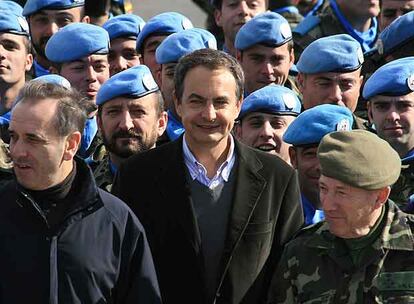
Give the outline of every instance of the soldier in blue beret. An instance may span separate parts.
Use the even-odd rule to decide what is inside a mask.
[[[289,24],[286,19],[277,13],[269,12],[260,14],[255,17],[242,26],[236,36],[235,42],[235,46],[237,50],[237,58],[241,65],[245,74],[245,87],[246,95],[271,83],[282,85],[287,81],[290,69],[294,62],[294,58],[292,34]]]
[[[380,68],[369,78],[364,87],[363,92],[363,96],[368,102],[368,113],[370,120],[373,124],[375,130],[380,137],[385,140],[397,151],[403,162],[407,167],[402,170],[400,178],[392,188],[391,197],[402,209],[407,209],[408,203],[412,213],[414,210],[414,197],[410,197],[414,194],[414,83],[414,57],[407,57],[390,62]]]
[[[70,23],[77,22],[89,22],[89,17],[85,15],[84,6],[84,0],[28,0],[25,5],[23,11],[23,15],[27,18],[30,29],[31,40],[35,51],[34,72],[34,77],[36,77],[48,74],[51,63],[47,58],[45,52],[46,44],[50,37],[60,29]]]
[[[236,35],[243,24],[244,24],[257,15],[266,12],[268,5],[267,0],[210,0],[212,5],[214,6],[214,17],[217,25],[222,28],[224,36],[224,41],[223,50],[235,57],[236,55],[235,41]]]
[[[320,104],[335,104],[348,107],[353,113],[357,107],[360,90],[363,79],[361,75],[361,68],[364,61],[364,58],[361,46],[354,38],[346,34],[340,34],[318,39],[311,43],[303,52],[296,66],[299,71],[298,80],[299,88],[303,96],[302,102],[305,110]],[[366,121],[360,118],[355,116],[353,128],[360,128],[365,129]]]
[[[395,20],[400,17],[414,10],[414,0],[381,0],[380,3],[380,14],[379,19],[381,32]]]
[[[288,127],[294,120],[301,110],[301,104],[299,99],[295,93],[288,88],[278,85],[271,84],[256,91],[249,95],[243,102],[240,114],[239,115],[238,122],[235,126],[235,135],[244,143],[255,148],[272,154],[276,154],[290,165],[289,151],[289,144],[285,143],[282,139],[284,133]]]
[[[290,160],[294,168],[297,169],[301,191],[301,195],[306,225],[314,224],[324,219],[319,198],[319,187],[318,183],[320,175],[320,167],[316,152],[319,144],[321,140],[325,135],[335,131],[343,131],[350,130],[353,123],[353,118],[352,113],[349,109],[335,105],[326,104],[316,106],[300,114],[287,129],[283,137],[284,142],[292,145],[289,149]]]
[[[139,16],[132,14],[124,14],[112,18],[105,23],[104,22],[103,28],[108,32],[110,39],[110,49],[109,56],[110,74],[111,76],[126,69],[140,64],[140,56],[136,49],[136,41],[139,34],[146,22]]]
[[[12,11],[0,10],[0,95],[0,115],[3,115],[11,109],[13,103],[18,95],[19,91],[23,87],[26,80],[26,73],[31,69],[33,61],[33,57],[30,51],[30,44],[28,26],[26,21],[23,16],[15,15]]]
[[[156,63],[155,52],[157,48],[165,38],[171,34],[179,32],[193,27],[191,21],[183,15],[175,12],[166,12],[155,16],[148,20],[148,21],[142,29],[137,38],[136,49],[142,56],[142,63],[149,67],[155,80],[156,78],[156,74],[160,69],[160,65]]]
[[[161,92],[164,99],[165,107],[167,110],[169,119],[166,132],[160,140],[159,144],[169,141],[175,140],[184,132],[184,128],[182,124],[179,116],[176,112],[173,99],[174,87],[174,74],[175,68],[180,58],[196,50],[207,48],[213,49],[217,49],[217,42],[214,36],[209,32],[203,29],[197,28],[194,28],[172,34],[164,40],[156,50],[156,62],[161,65],[161,71],[157,75],[157,81],[160,85]]]
[[[109,35],[103,28],[93,25],[85,23],[74,23],[66,26],[59,31],[50,38],[46,46],[46,55],[48,59],[53,65],[51,68],[52,71],[66,78],[74,88],[81,92],[87,98],[95,102],[97,93],[101,86],[109,77],[109,65],[108,61],[109,45]],[[85,158],[91,155],[98,143],[97,132],[97,126],[95,117],[96,107],[90,110],[90,116],[87,122],[83,135],[81,148],[79,149],[78,154]]]
[[[164,110],[163,103],[159,89],[148,67],[140,65],[121,72],[111,77],[100,89],[97,98],[98,111],[97,118],[99,128],[106,152],[105,156],[95,154],[95,161],[99,158],[93,165],[93,170],[96,182],[99,187],[110,192],[112,187],[112,183],[117,169],[124,160],[133,155],[155,147],[157,140],[165,131],[167,124],[167,114]]]
[[[372,50],[375,46],[379,32],[377,17],[380,11],[379,4],[380,1],[354,0],[327,0],[327,5],[323,5],[321,11],[315,14],[308,15],[293,31],[293,37],[295,44],[295,57],[299,58],[304,49],[312,42],[320,38],[340,34],[347,34],[351,36],[359,42],[362,48],[364,53]]]

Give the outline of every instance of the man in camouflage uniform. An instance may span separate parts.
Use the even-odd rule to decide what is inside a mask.
[[[164,133],[167,123],[167,114],[163,109],[163,104],[158,87],[155,82],[148,67],[141,65],[126,70],[112,76],[101,88],[97,97],[98,112],[97,119],[100,132],[103,140],[106,153],[101,149],[97,149],[95,157],[100,161],[92,164],[95,179],[97,186],[109,192],[111,191],[114,176],[121,163],[132,155],[155,147],[158,137]]]
[[[309,15],[294,29],[293,37],[295,44],[295,54],[297,58],[308,45],[313,41],[319,38],[344,33],[349,34],[361,44],[364,52],[371,50],[374,46],[378,35],[378,23],[376,17],[379,13],[379,1],[375,2],[363,0],[330,0],[328,5],[322,9],[321,13]]]
[[[303,230],[285,247],[280,264],[274,276],[269,295],[268,303],[412,303],[414,299],[413,287],[414,265],[414,240],[413,236],[414,216],[403,213],[388,197],[391,186],[398,178],[400,170],[400,157],[386,142],[370,132],[362,130],[332,132],[323,138],[318,150],[318,157],[321,163],[320,194],[326,220]]]
[[[391,198],[398,204],[401,209],[406,210],[409,208],[413,211],[414,203],[414,197],[410,197],[414,194],[414,57],[408,57],[393,61],[379,68],[368,80],[365,85],[363,92],[363,96],[368,102],[368,115],[378,135],[389,143],[399,154],[404,166],[399,179],[392,189]]]

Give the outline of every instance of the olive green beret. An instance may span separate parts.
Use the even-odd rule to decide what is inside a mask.
[[[352,186],[368,190],[376,190],[391,185],[396,182],[400,174],[401,166],[401,161],[397,152],[386,142],[373,133],[362,130],[354,130],[350,131],[342,131],[330,133],[323,137],[318,148],[318,156],[321,168],[321,173],[325,176],[333,178]]]

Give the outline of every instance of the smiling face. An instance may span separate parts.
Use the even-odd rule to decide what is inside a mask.
[[[227,141],[241,107],[241,102],[236,95],[236,82],[234,77],[231,72],[226,69],[221,69],[211,70],[202,66],[197,66],[188,71],[184,79],[182,96],[176,102],[176,109],[181,118],[186,131],[186,139],[189,146],[208,147],[214,147],[221,144],[227,145]]]
[[[94,54],[75,61],[62,64],[59,74],[67,79],[71,85],[89,99],[95,101],[97,93],[103,83],[109,79],[109,70],[108,55],[102,55]]]
[[[370,120],[373,122],[378,135],[385,140],[399,153],[400,157],[404,157],[410,150],[414,149],[414,93],[410,93],[402,96],[385,96],[379,95],[372,98],[368,104],[368,112]]]

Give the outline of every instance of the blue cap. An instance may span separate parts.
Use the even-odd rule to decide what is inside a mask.
[[[193,28],[172,34],[165,39],[158,47],[156,50],[156,60],[158,64],[163,64],[175,62],[178,62],[179,59],[185,55],[197,50],[207,48],[213,49],[217,50],[217,43],[216,39],[213,34],[206,30],[198,28]]]
[[[19,16],[22,16],[23,12],[23,8],[17,3],[13,1],[4,0],[0,0],[0,10],[3,10],[8,11],[15,14]]]
[[[363,93],[363,97],[367,100],[377,95],[396,96],[400,96],[408,94],[414,91],[414,57],[407,57],[392,61],[384,65],[374,72],[374,73],[367,81],[364,86]]]
[[[121,96],[139,98],[154,92],[159,91],[159,89],[148,67],[144,65],[140,65],[128,69],[114,75],[103,84],[97,94],[96,103],[99,106],[110,100]]]
[[[329,72],[350,72],[359,69],[364,61],[363,51],[359,42],[347,34],[341,34],[320,38],[314,41],[305,48],[301,55],[297,64],[297,68],[301,73],[310,74]]]
[[[46,45],[46,57],[52,62],[58,63],[69,62],[86,57],[92,54],[107,54],[109,51],[109,35],[103,28],[95,25],[84,23],[73,23],[68,25],[67,25],[54,34],[49,40]]]
[[[36,78],[30,81],[39,81],[47,83],[51,83],[54,84],[59,85],[67,89],[71,89],[71,85],[69,81],[65,78],[59,75],[55,74],[47,74],[49,75],[44,75]]]
[[[414,31],[413,27],[414,23],[414,11],[408,13],[401,16],[395,20],[380,33],[378,41],[378,52],[382,55],[387,55],[389,54],[414,38]]]
[[[322,104],[304,111],[290,124],[283,136],[283,141],[290,144],[297,146],[311,145],[318,144],[325,135],[335,131],[347,131],[351,130],[354,121],[352,113],[348,108],[341,106],[329,104]]]
[[[10,11],[0,10],[0,32],[4,33],[8,33],[20,35],[24,35],[29,36],[29,29],[28,24],[26,20],[23,16],[14,14],[14,13]]]
[[[145,40],[145,39],[151,35],[156,34],[162,35],[163,34],[168,35],[188,29],[192,28],[193,26],[191,22],[188,18],[181,14],[174,12],[166,12],[155,16],[148,20],[142,30],[139,34],[137,39],[136,50],[140,51]]]
[[[272,47],[278,47],[292,40],[292,33],[288,22],[284,17],[277,13],[271,12],[266,12],[256,16],[250,20],[239,29],[235,39],[235,47],[239,50],[245,50],[257,44],[261,44]]]
[[[50,10],[67,9],[80,6],[84,6],[85,0],[28,0],[25,5],[23,9],[23,14],[24,16],[28,16],[33,14],[41,10],[48,9]]]
[[[283,86],[272,84],[264,87],[251,93],[243,102],[241,110],[238,119],[241,120],[248,114],[255,112],[261,112],[273,114],[298,116],[301,110],[301,103],[297,95],[291,90]]]
[[[141,31],[145,24],[145,21],[140,17],[136,15],[132,14],[124,14],[113,17],[106,22],[102,26],[108,33],[111,40],[121,37],[133,37],[136,39],[138,35]]]

